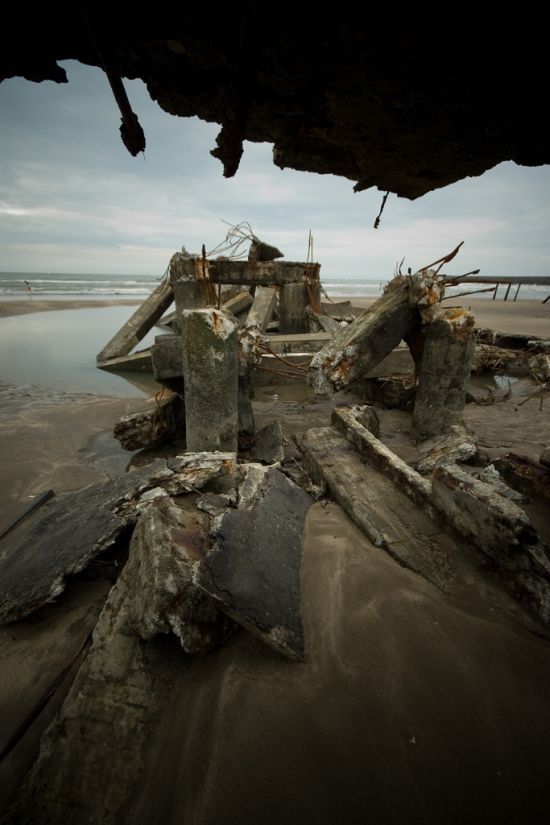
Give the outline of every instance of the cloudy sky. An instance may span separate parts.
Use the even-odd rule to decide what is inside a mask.
[[[118,133],[120,118],[102,71],[66,61],[69,84],[31,83],[18,78],[0,83],[0,271],[162,275],[172,253],[183,245],[191,251],[214,248],[227,232],[221,219],[236,223],[247,219],[258,236],[280,247],[288,260],[305,260],[309,228],[313,232],[315,257],[322,265],[322,279],[385,279],[392,276],[396,262],[404,257],[413,270],[450,251],[459,241],[466,241],[452,272],[481,268],[483,275],[550,275],[550,167],[522,168],[506,162],[480,177],[465,180],[411,202],[390,194],[379,230],[372,229],[382,196],[375,190],[354,194],[351,180],[278,169],[271,161],[271,144],[247,144],[239,172],[232,180],[223,179],[221,164],[209,155],[219,126],[169,116],[150,100],[142,81],[124,81],[147,138],[145,157],[132,158],[124,149]]]

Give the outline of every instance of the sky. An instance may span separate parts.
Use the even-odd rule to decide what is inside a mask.
[[[248,220],[257,236],[281,249],[288,260],[306,260],[309,229],[314,235],[314,258],[321,263],[321,277],[325,282],[339,279],[376,280],[390,278],[402,257],[414,271],[466,242],[449,271],[455,274],[479,268],[484,276],[550,275],[550,167],[527,168],[504,162],[479,178],[469,178],[410,202],[390,193],[379,229],[372,228],[383,197],[376,189],[354,194],[352,180],[280,169],[272,163],[272,145],[246,143],[240,169],[232,180],[223,178],[221,163],[209,155],[220,126],[191,118],[176,118],[163,112],[150,98],[142,81],[124,81],[128,95],[148,140],[145,156],[130,157],[119,137],[120,117],[105,77],[99,69],[65,61],[69,84],[33,83],[17,78],[0,83],[0,271],[162,275],[172,254],[183,246],[197,253],[204,242],[208,251],[222,241],[227,230],[222,219],[234,224]]]

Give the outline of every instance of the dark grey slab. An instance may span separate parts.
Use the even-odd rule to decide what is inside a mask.
[[[93,558],[111,545],[122,531],[137,519],[136,502],[139,494],[174,475],[163,460],[157,460],[149,465],[111,481],[91,485],[75,492],[61,493],[43,507],[37,517],[20,528],[11,540],[16,542],[0,561],[0,624],[21,619],[55,598],[63,591],[65,578],[84,569]]]
[[[277,470],[269,469],[264,473],[252,500],[246,498],[248,509],[228,510],[221,519],[215,548],[202,563],[197,583],[227,614],[281,653],[293,659],[303,659],[305,650],[303,628],[300,613],[300,572],[302,535],[306,514],[313,501],[308,494]]]

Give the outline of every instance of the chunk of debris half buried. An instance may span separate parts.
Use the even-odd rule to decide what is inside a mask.
[[[204,557],[207,536],[187,524],[189,518],[167,496],[157,498],[148,505],[140,517],[131,540],[128,561],[125,568],[125,577],[128,587],[127,605],[128,627],[143,639],[148,640],[159,634],[174,632],[186,653],[193,654],[209,650],[224,642],[234,630],[235,624],[215,607],[211,599],[193,583],[193,571]]]
[[[280,653],[294,660],[303,660],[305,653],[304,636],[300,610],[300,575],[302,536],[305,519],[312,501],[311,497],[278,470],[251,464],[243,468],[244,478],[240,491],[239,508],[229,510],[217,521],[214,547],[201,564],[196,577],[197,585],[211,597],[219,608]]]
[[[112,545],[120,534],[129,526],[135,523],[141,510],[139,498],[150,490],[160,486],[173,496],[201,488],[212,478],[232,473],[235,466],[235,455],[231,453],[198,453],[174,458],[167,461],[159,459],[146,466],[113,480],[88,486],[78,491],[59,494],[44,506],[36,516],[12,533],[0,563],[0,625],[23,618],[57,597],[64,590],[66,577],[80,572],[97,556]]]

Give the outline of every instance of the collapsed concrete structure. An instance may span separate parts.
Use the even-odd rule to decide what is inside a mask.
[[[373,545],[446,595],[458,592],[480,574],[469,554],[476,553],[497,571],[502,581],[546,625],[550,625],[550,555],[545,538],[524,509],[526,497],[549,500],[550,476],[547,461],[536,466],[511,454],[477,473],[470,462],[485,463],[474,434],[464,426],[463,414],[471,368],[513,357],[484,330],[477,337],[472,314],[460,308],[443,308],[444,284],[437,271],[429,268],[391,281],[381,297],[364,312],[320,302],[319,264],[264,260],[278,251],[254,240],[248,261],[216,260],[176,252],[168,276],[99,354],[98,367],[148,369],[161,386],[150,409],[122,418],[114,433],[127,450],[175,444],[176,452],[107,483],[54,497],[14,529],[0,562],[0,623],[14,623],[57,599],[71,577],[103,559],[113,584],[79,650],[70,687],[32,760],[18,762],[19,792],[10,813],[11,822],[32,822],[35,809],[50,822],[66,822],[68,809],[91,822],[119,822],[141,775],[147,738],[186,666],[184,657],[199,656],[229,644],[242,627],[295,665],[309,658],[301,606],[302,533],[313,499],[328,496],[338,503]],[[279,419],[257,428],[252,401],[254,387],[268,380],[298,384],[324,407],[322,426],[304,426],[291,446]],[[376,406],[357,402],[375,383],[392,381],[394,397],[406,389],[411,431],[419,459],[411,466],[383,442]],[[546,386],[547,341],[517,341],[513,355]],[[11,732],[2,754],[10,763],[29,725],[25,720]],[[164,328],[149,351],[132,355],[132,349],[159,320]],[[116,732],[117,750],[105,760],[105,729]],[[162,637],[174,637],[179,653],[158,643]],[[340,404],[346,392],[355,395],[355,404]],[[175,299],[175,313],[165,314]]]

